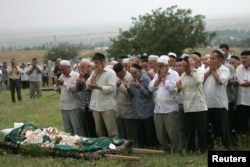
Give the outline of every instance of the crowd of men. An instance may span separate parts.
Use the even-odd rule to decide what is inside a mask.
[[[31,63],[22,63],[18,66],[15,59],[11,59],[10,64],[6,63],[8,62],[3,62],[0,66],[0,93],[2,89],[3,90],[10,90],[11,94],[11,99],[14,104],[16,101],[15,93],[17,96],[18,101],[22,101],[21,89],[30,89],[30,98],[32,99],[36,99],[41,97],[41,87],[48,87],[49,85],[49,69],[48,69],[46,64],[43,64],[43,68],[40,64],[39,66],[38,60],[37,58],[33,58]]]
[[[167,55],[158,56],[156,55],[144,55],[139,58],[135,55],[128,57],[121,56],[117,62],[113,61],[108,65],[104,55],[100,53],[96,53],[91,60],[87,59],[82,59],[78,65],[77,72],[72,69],[68,60],[60,60],[59,67],[62,73],[59,77],[55,79],[55,90],[61,89],[61,107],[63,118],[64,127],[67,132],[73,134],[95,137],[107,136],[112,138],[117,137],[133,140],[136,146],[141,147],[153,147],[158,146],[162,149],[167,150],[171,149],[178,152],[183,150],[203,152],[214,149],[215,144],[220,143],[226,149],[230,149],[230,140],[236,133],[240,136],[246,136],[249,132],[248,125],[248,121],[250,113],[250,51],[243,51],[239,57],[230,55],[228,45],[222,44],[219,48],[210,53],[203,56],[198,52],[194,52],[181,58],[177,58],[176,54],[171,52]]]
[[[62,115],[64,130],[73,135],[78,135],[90,137],[100,137],[107,136],[111,138],[124,138],[134,141],[135,146],[142,147],[158,147],[164,150],[173,150],[177,152],[187,151],[204,153],[207,150],[213,150],[216,144],[221,144],[226,149],[230,149],[231,144],[230,141],[236,134],[241,137],[246,137],[249,133],[250,101],[250,51],[245,50],[241,52],[240,56],[231,56],[228,44],[221,44],[219,48],[208,54],[202,56],[199,52],[194,52],[189,55],[179,56],[172,52],[162,56],[144,54],[138,58],[136,55],[126,56],[121,56],[117,62],[113,61],[108,65],[105,56],[100,53],[96,53],[91,60],[83,58],[79,63],[75,69],[71,68],[70,61],[58,59],[54,72],[55,74],[53,80],[55,90],[59,91],[60,95],[60,107]],[[13,67],[7,70],[10,78],[10,84],[14,86],[19,69]],[[35,73],[41,73],[41,68],[33,66],[29,68],[27,74]],[[33,87],[37,88],[36,79],[34,76]],[[21,95],[18,95],[18,100],[21,100]]]

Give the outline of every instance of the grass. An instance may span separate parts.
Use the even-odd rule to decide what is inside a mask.
[[[140,157],[140,161],[121,161],[109,159],[91,160],[91,161],[80,159],[57,157],[51,157],[53,156],[37,153],[33,153],[23,154],[21,153],[15,154],[8,150],[0,149],[0,166],[11,167],[15,166],[16,167],[29,167],[38,166],[36,167],[45,166],[49,167],[51,166],[55,167],[68,166],[68,167],[75,166],[96,166],[100,167],[113,166],[123,167],[128,166],[142,167],[163,166],[168,166],[172,167],[177,166],[207,166],[207,155],[191,154],[183,155],[172,153],[167,153],[163,155],[155,155],[135,154],[131,154],[132,156],[136,156]],[[37,100],[29,100],[29,90],[22,90],[23,101],[12,104],[10,96],[10,91],[2,90],[0,94],[0,129],[11,128],[14,122],[22,122],[31,123],[41,127],[56,127],[60,129],[63,129],[61,114],[59,110],[59,96],[56,92],[52,91],[48,91],[42,92],[42,98]],[[0,139],[4,139],[2,135],[0,135]]]

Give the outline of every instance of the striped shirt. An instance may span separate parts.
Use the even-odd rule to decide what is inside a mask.
[[[205,111],[207,110],[207,106],[204,93],[203,86],[204,75],[195,70],[189,75],[188,76],[185,72],[181,75],[180,79],[182,83],[182,88],[181,93],[183,97],[183,100],[184,112],[194,112]]]

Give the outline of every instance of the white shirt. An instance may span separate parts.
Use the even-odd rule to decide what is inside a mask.
[[[244,87],[238,86],[238,92],[237,101],[237,105],[243,105],[250,106],[250,87],[248,86],[249,87]],[[240,83],[244,83],[245,81],[243,80],[247,80],[250,81],[250,67],[247,69],[245,69],[245,68],[242,64],[238,66],[236,70],[236,76],[238,79]]]
[[[29,81],[34,82],[42,81],[41,80],[41,72],[37,72],[39,71],[36,69],[34,69],[29,75],[28,73],[29,77]],[[33,67],[33,65],[32,65],[28,66],[27,72],[28,71],[30,71]],[[42,71],[42,67],[39,65],[37,65],[37,68],[41,69],[39,70]]]
[[[115,110],[116,104],[116,84],[117,78],[115,72],[107,66],[103,69],[103,70],[96,78],[96,83],[102,87],[102,90],[94,89],[92,89],[92,92],[90,102],[90,106],[89,106],[92,110],[102,112],[102,111]],[[94,75],[94,72],[93,72],[86,82],[87,88],[89,84],[90,84],[92,76]]]
[[[166,79],[165,83],[161,82],[159,83],[157,87],[153,87],[155,82],[158,78],[158,74],[155,74],[153,80],[151,80],[148,87],[151,92],[155,91],[156,93],[155,102],[155,106],[154,113],[169,113],[175,111],[179,111],[178,100],[178,95],[176,91],[176,83],[179,79],[179,77],[178,73],[170,68],[169,69],[166,75]]]
[[[23,68],[20,68],[21,76],[21,81],[28,81],[28,78],[29,80],[27,73],[26,74],[27,70],[27,69],[26,66],[23,70]]]
[[[131,97],[127,91],[127,89],[124,84],[124,82],[128,82],[129,83],[131,82],[133,78],[129,72],[127,70],[126,73],[123,79],[123,80],[120,81],[122,82],[121,84],[117,89],[117,105],[116,116],[122,118],[130,119],[134,118],[133,105],[133,101]]]
[[[227,85],[230,74],[228,68],[223,65],[221,65],[216,71],[218,74],[222,82],[222,85],[219,85],[215,80],[212,74],[210,74],[207,78],[204,83],[204,91],[207,103],[208,108],[226,108],[228,111],[228,104],[227,89]],[[207,71],[209,70],[209,66],[206,70]]]
[[[71,110],[79,108],[79,100],[78,95],[76,89],[76,79],[79,77],[79,73],[76,72],[72,70],[71,71],[68,76],[61,74],[62,75],[58,78],[63,80],[65,80],[64,81],[63,85],[58,87],[55,85],[54,84],[55,89],[60,87],[61,88],[60,101],[60,109],[63,110]]]

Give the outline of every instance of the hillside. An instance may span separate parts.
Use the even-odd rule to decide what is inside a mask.
[[[37,57],[39,62],[42,62],[44,56],[47,52],[47,50],[21,50],[17,51],[7,51],[1,52],[0,50],[0,63],[4,62],[5,60],[8,64],[12,58],[15,58],[19,64],[23,62],[28,63],[26,62],[31,62],[32,58]],[[93,53],[100,52],[105,54],[108,53],[104,50],[79,50],[78,57],[79,58],[87,57],[91,57],[95,54]]]

